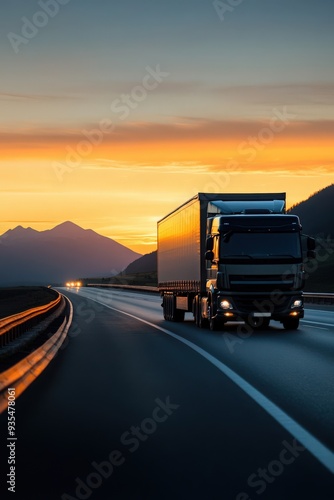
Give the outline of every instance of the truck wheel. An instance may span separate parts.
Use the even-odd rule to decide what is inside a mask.
[[[166,304],[166,300],[164,295],[162,300],[163,316],[165,320],[169,319],[167,317]]]
[[[299,326],[299,318],[293,318],[285,320],[284,319],[283,324],[284,328],[288,330],[297,330]]]
[[[163,300],[162,304],[163,310],[163,316],[165,320],[168,320],[169,319],[168,316],[167,304],[168,300],[166,296],[164,294],[163,296]]]
[[[214,318],[210,317],[209,323],[209,327],[211,331],[218,331],[222,330],[225,322],[224,321],[222,318]]]
[[[164,319],[168,321],[172,321],[172,314],[173,300],[173,296],[169,295],[164,295],[163,300],[163,309]]]
[[[219,319],[212,317],[212,297],[211,295],[209,310],[209,327],[211,331],[216,331],[220,330],[221,324],[221,323],[219,320]]]
[[[197,295],[194,300],[195,301],[194,306],[194,315],[196,326],[198,326],[200,328],[206,328],[208,325],[208,321],[207,319],[202,317],[201,312],[201,310],[200,297]]]
[[[221,324],[216,318],[210,318],[209,325],[210,330],[212,331],[216,331],[220,330]]]
[[[262,324],[261,328],[266,329],[264,328],[268,328],[270,323],[270,319],[268,318],[262,318],[263,321]]]

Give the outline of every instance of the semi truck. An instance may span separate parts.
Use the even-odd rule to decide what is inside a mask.
[[[162,300],[163,314],[166,321],[183,321],[186,312],[191,312],[198,328],[208,327],[212,330],[220,329],[227,321],[245,321],[254,328],[268,327],[270,320],[280,321],[285,329],[297,329],[304,315],[302,290],[305,283],[304,260],[315,256],[315,239],[305,236],[302,241],[302,227],[298,217],[286,213],[286,193],[257,193],[253,194],[221,193],[199,193],[160,220],[157,225],[158,241],[158,287]]]

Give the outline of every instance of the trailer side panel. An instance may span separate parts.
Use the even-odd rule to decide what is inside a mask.
[[[200,203],[196,197],[187,204],[181,207],[163,219],[158,224],[158,266],[159,288],[164,288],[163,284],[168,282],[171,287],[173,282],[184,283],[200,283],[201,279],[201,244]]]

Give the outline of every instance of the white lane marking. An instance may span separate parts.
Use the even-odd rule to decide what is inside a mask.
[[[328,328],[324,328],[311,325],[308,325],[304,324],[303,327],[306,328],[304,327],[315,329],[319,329],[327,331],[329,331],[329,329]]]
[[[302,323],[310,323],[310,324],[326,326],[334,327],[334,324],[325,323],[321,322],[312,321],[308,320],[301,320]]]
[[[223,363],[200,347],[172,332],[157,325],[134,315],[102,303],[106,307],[144,323],[172,337],[186,345],[199,354],[217,368],[239,387],[280,424],[284,428],[302,444],[320,462],[332,473],[334,473],[334,453],[324,445],[274,403],[261,393],[244,379]],[[96,302],[98,300],[90,299]]]

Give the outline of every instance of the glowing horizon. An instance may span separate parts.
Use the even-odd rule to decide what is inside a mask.
[[[4,65],[0,90],[2,111],[0,119],[0,191],[0,234],[20,224],[39,230],[48,229],[67,220],[111,238],[140,253],[148,253],[156,247],[156,221],[198,192],[286,192],[288,208],[334,182],[334,63],[333,56],[334,36],[331,24],[334,12],[334,4],[325,1],[314,17],[314,6],[298,0],[291,6],[288,0],[268,0],[265,6],[242,3],[230,9],[222,21],[211,3],[172,1],[165,5],[149,1],[146,10],[133,0],[129,0],[127,8],[102,1],[99,5],[80,6],[74,2],[65,3],[45,26],[23,41],[25,30],[22,19],[33,20],[38,6],[20,1],[4,6],[2,20],[7,31],[0,51]]]

